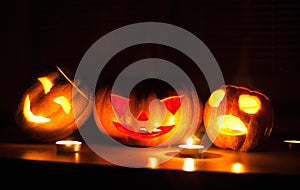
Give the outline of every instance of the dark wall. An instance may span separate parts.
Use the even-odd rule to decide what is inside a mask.
[[[226,84],[234,83],[256,88],[264,92],[273,102],[275,113],[274,134],[295,135],[300,135],[298,116],[300,104],[297,93],[300,92],[299,73],[296,66],[299,61],[299,49],[300,45],[299,35],[300,5],[298,0],[255,0],[199,1],[163,0],[145,1],[133,0],[111,1],[81,0],[69,1],[43,1],[25,0],[17,1],[3,1],[1,13],[1,39],[2,67],[1,78],[2,84],[0,114],[1,122],[5,124],[14,124],[14,113],[20,97],[36,76],[41,73],[53,69],[57,64],[75,71],[83,55],[92,44],[102,36],[115,29],[132,23],[150,21],[164,22],[176,25],[190,31],[202,40],[214,55],[222,70]],[[147,47],[144,51],[140,49],[136,52],[132,51],[124,61],[132,61],[131,57],[139,58],[163,55],[154,47]],[[208,97],[209,93],[203,93],[203,103]]]

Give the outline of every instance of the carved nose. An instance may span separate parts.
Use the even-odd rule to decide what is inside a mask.
[[[144,112],[146,111],[142,111],[137,118],[139,121],[145,121],[149,120],[149,119],[146,113]]]

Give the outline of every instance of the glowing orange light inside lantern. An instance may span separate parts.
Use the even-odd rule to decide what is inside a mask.
[[[150,134],[155,133],[159,133],[162,131],[159,127],[166,126],[175,126],[178,118],[176,118],[177,112],[180,116],[180,111],[181,103],[183,100],[183,96],[172,96],[165,98],[161,100],[156,99],[151,101],[149,105],[149,111],[147,114],[145,110],[143,110],[138,114],[136,118],[133,118],[129,113],[129,105],[130,99],[114,94],[110,94],[111,101],[115,114],[118,117],[113,119],[113,122],[118,125],[122,124],[126,125],[131,126],[131,129],[135,132],[148,133]]]
[[[53,83],[46,77],[41,77],[37,79],[42,83],[42,85],[44,88],[45,95],[46,94],[49,92],[50,92],[51,88],[53,87]]]
[[[209,137],[217,147],[227,149],[243,151],[248,151],[252,150],[269,137],[273,127],[274,119],[274,113],[272,105],[269,98],[260,91],[242,86],[232,85],[223,85],[213,92],[206,103],[203,115],[204,125]]]
[[[61,105],[61,106],[66,114],[69,114],[71,109],[71,105],[68,100],[68,99],[63,96],[61,96],[56,98],[53,100],[53,101],[58,104]]]
[[[246,126],[245,125],[241,120],[241,119],[235,116],[231,115],[221,115],[217,117],[217,122],[216,126],[219,132],[219,133],[229,135],[242,135],[247,134],[248,131]]]
[[[249,114],[254,114],[258,112],[261,108],[261,103],[258,97],[254,96],[246,95],[240,95],[238,102],[240,109]]]
[[[51,121],[51,119],[46,117],[36,115],[31,112],[31,104],[30,99],[28,94],[25,99],[23,110],[24,115],[27,120],[31,122],[40,123],[46,123]],[[55,98],[52,101],[60,105],[66,114],[69,114],[71,109],[71,105],[67,98],[65,98],[64,96],[60,96]],[[41,77],[37,79],[41,82],[41,83],[44,89],[44,93],[46,94],[50,92],[51,88],[53,87],[53,83],[46,77]]]
[[[213,93],[209,99],[209,105],[213,107],[218,107],[220,103],[223,99],[225,95],[225,91],[223,90],[217,90],[214,92]]]
[[[41,116],[37,116],[32,113],[30,109],[30,100],[28,95],[27,94],[24,104],[23,112],[25,117],[28,121],[39,123],[43,123],[50,122],[51,120],[51,119]]]

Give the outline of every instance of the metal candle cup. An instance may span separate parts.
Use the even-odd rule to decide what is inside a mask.
[[[284,142],[288,143],[288,146],[290,150],[300,150],[300,140],[285,140]]]
[[[181,148],[180,153],[180,155],[185,156],[196,156],[200,154],[201,152],[202,154],[202,149],[205,147],[201,145],[185,144],[181,144],[183,145],[179,145],[180,150]]]
[[[79,141],[67,140],[61,140],[56,142],[56,148],[58,152],[79,152],[81,148],[81,144],[83,144]]]

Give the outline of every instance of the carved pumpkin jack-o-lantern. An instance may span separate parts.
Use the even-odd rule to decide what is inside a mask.
[[[94,118],[99,129],[119,142],[125,145],[140,147],[147,147],[161,145],[167,141],[170,144],[177,143],[187,135],[198,128],[202,121],[202,116],[203,108],[202,103],[195,91],[190,91],[183,88],[176,91],[158,79],[149,79],[141,82],[132,90],[129,97],[125,97],[119,94],[112,93],[111,86],[104,86],[97,91],[95,98],[95,105]],[[199,103],[198,110],[196,108]]]
[[[62,71],[58,67],[59,71],[49,73],[40,77],[26,90],[21,99],[16,112],[16,121],[22,132],[31,139],[42,142],[51,142],[62,139],[70,135],[80,127],[86,120],[90,114],[92,109],[92,105],[90,100],[90,96],[86,90],[77,88],[79,91],[72,90],[74,85],[73,81],[66,77]],[[76,113],[72,106],[76,105]]]
[[[206,103],[204,109],[203,120],[206,131],[213,144],[220,148],[244,151],[251,151],[265,141],[270,136],[273,126],[274,114],[272,105],[269,98],[261,92],[257,90],[252,90],[243,86],[231,85],[224,85],[213,92]]]

